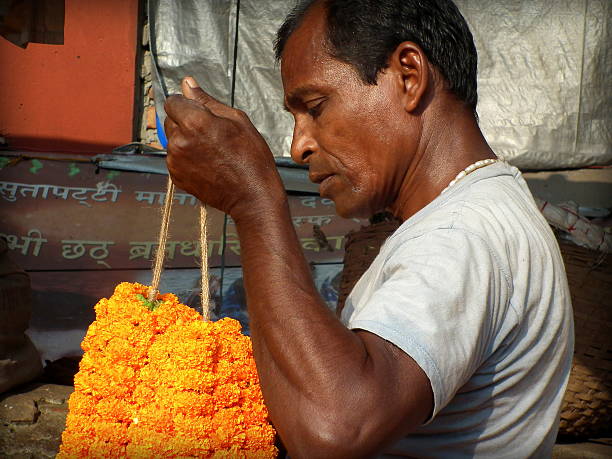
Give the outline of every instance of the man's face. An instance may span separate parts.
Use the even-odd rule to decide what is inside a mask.
[[[337,213],[344,217],[367,217],[390,206],[396,199],[415,147],[414,136],[410,136],[406,121],[407,114],[398,97],[399,86],[396,79],[383,71],[379,76],[377,85],[367,85],[361,80],[353,67],[329,56],[324,45],[324,9],[315,6],[307,15],[299,28],[291,35],[283,51],[281,71],[285,96],[285,105],[294,116],[295,122],[291,152],[295,162],[308,164],[310,180],[320,184],[320,195],[335,201]]]

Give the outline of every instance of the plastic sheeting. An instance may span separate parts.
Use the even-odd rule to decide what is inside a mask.
[[[533,170],[567,168],[612,164],[612,87],[609,76],[612,71],[612,50],[609,30],[612,23],[612,3],[608,0],[455,0],[471,26],[479,53],[479,99],[478,111],[483,132],[497,154],[520,168]],[[149,17],[153,51],[159,66],[162,84],[170,93],[177,92],[180,77],[193,75],[204,89],[225,103],[231,103],[235,67],[234,105],[247,113],[266,139],[275,155],[289,156],[293,122],[291,116],[282,110],[282,88],[278,66],[274,61],[272,45],[276,31],[293,2],[284,0],[207,0],[150,0]],[[157,96],[161,90],[159,83],[154,85]],[[238,41],[235,47],[236,25],[238,23]]]

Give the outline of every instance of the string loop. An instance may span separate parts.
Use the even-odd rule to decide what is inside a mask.
[[[174,199],[174,192],[175,188],[170,175],[168,179],[159,235],[156,256],[154,261],[151,285],[148,292],[148,300],[153,301],[157,299],[159,286],[165,255],[172,207]],[[208,261],[207,256],[208,252],[207,245],[207,211],[205,205],[200,203],[199,215],[200,237],[201,273],[201,303],[203,319],[208,321],[210,317],[209,298]]]

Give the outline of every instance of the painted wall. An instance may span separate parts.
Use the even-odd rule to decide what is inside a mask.
[[[11,149],[89,153],[110,151],[113,147],[131,142],[133,133],[135,74],[135,64],[137,44],[138,0],[65,0],[65,15],[64,45],[29,44],[25,50],[0,37],[0,135],[6,137]]]
[[[0,156],[0,237],[7,241],[10,259],[30,274],[33,294],[32,315],[28,333],[45,359],[52,360],[71,355],[80,355],[80,344],[90,323],[94,320],[93,306],[102,298],[108,298],[119,282],[138,282],[150,286],[152,260],[157,246],[160,218],[167,178],[163,175],[98,169],[90,162],[64,161],[77,155],[46,154],[59,160],[25,160],[9,167],[7,157]],[[332,201],[315,196],[292,196],[288,197],[292,220],[306,258],[312,267],[315,284],[330,308],[334,309],[337,301],[339,277],[344,256],[345,235],[366,222],[337,217]],[[175,195],[164,269],[161,278],[160,291],[174,293],[186,304],[199,308],[200,277],[199,214],[197,201],[177,188]],[[211,207],[208,212],[208,259],[211,297],[216,315],[235,317],[248,327],[240,257],[241,250],[234,221],[228,219],[223,280],[221,284],[223,214]],[[0,310],[0,325],[4,319],[4,311]],[[327,237],[327,246],[321,238],[321,232]],[[320,225],[320,232],[315,232],[313,224]]]

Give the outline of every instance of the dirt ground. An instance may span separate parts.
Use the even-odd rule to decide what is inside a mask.
[[[50,458],[54,457],[58,451],[68,409],[67,401],[74,388],[72,386],[46,383],[33,383],[4,394],[0,394],[0,457],[25,459]],[[598,439],[584,443],[564,444],[557,444],[553,452],[553,459],[606,459],[612,457],[612,439]]]

